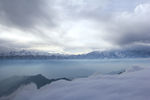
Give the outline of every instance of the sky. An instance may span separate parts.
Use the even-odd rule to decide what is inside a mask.
[[[0,0],[0,52],[10,51],[15,50],[28,50],[41,51],[53,53],[81,54],[93,51],[99,51],[130,47],[140,47],[144,46],[149,47],[150,45],[150,0],[12,0]]]

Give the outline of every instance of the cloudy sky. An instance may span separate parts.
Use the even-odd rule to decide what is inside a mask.
[[[150,46],[150,0],[0,0],[0,52],[12,50],[36,50],[50,52],[78,54],[79,53],[84,53],[97,50],[106,50],[138,46]]]

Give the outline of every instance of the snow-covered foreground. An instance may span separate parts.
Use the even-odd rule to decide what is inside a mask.
[[[125,72],[125,73],[118,75],[98,75],[92,76],[88,78],[77,79],[70,82],[68,81],[61,80],[45,86],[38,90],[34,84],[31,84],[27,86],[22,87],[10,96],[1,98],[1,100],[150,100],[150,68],[133,67]]]

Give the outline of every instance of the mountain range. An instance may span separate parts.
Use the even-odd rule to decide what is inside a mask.
[[[113,58],[146,58],[150,57],[150,50],[137,50],[131,49],[129,50],[116,50],[100,51],[95,51],[84,54],[75,55],[63,54],[56,53],[54,54],[55,53],[40,52],[28,51],[24,50],[20,51],[13,51],[5,53],[0,53],[0,59],[11,58],[16,58],[17,60],[17,58],[21,59],[19,58],[35,59],[96,59]]]

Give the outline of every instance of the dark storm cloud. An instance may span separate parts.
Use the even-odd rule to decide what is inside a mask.
[[[132,33],[123,35],[117,42],[121,45],[128,45],[136,43],[150,43],[150,30],[146,30],[148,31],[146,33],[142,32],[141,34],[136,34]]]
[[[53,22],[51,16],[49,16],[44,10],[45,5],[46,7],[46,2],[45,4],[44,0],[0,0],[0,20],[1,24],[3,24],[9,26],[17,27],[22,28],[33,28],[37,23],[38,25],[40,21],[41,22],[47,21],[51,24],[53,24]],[[49,11],[50,12],[52,12],[50,8]]]
[[[112,18],[112,21],[108,24],[106,24],[106,29],[109,30],[110,35],[106,38],[108,38],[113,42],[121,46],[134,44],[137,43],[145,43],[149,44],[150,42],[150,13],[149,8],[150,10],[150,4],[140,4],[131,12],[126,12],[122,13],[119,15],[117,16],[116,14],[115,18]]]
[[[150,42],[150,30],[149,26],[150,28],[149,20],[150,20],[148,17],[147,22],[143,23],[139,23],[137,25],[137,23],[135,24],[131,23],[130,19],[128,23],[127,21],[128,24],[124,23],[126,22],[118,24],[117,23],[117,28],[113,29],[115,28],[109,30],[109,27],[108,29],[110,33],[111,34],[106,37],[107,38],[106,40],[116,44],[120,46],[130,45],[132,44],[141,43],[145,43],[149,44]],[[140,20],[139,18],[138,20]],[[129,24],[131,25],[128,25]]]

